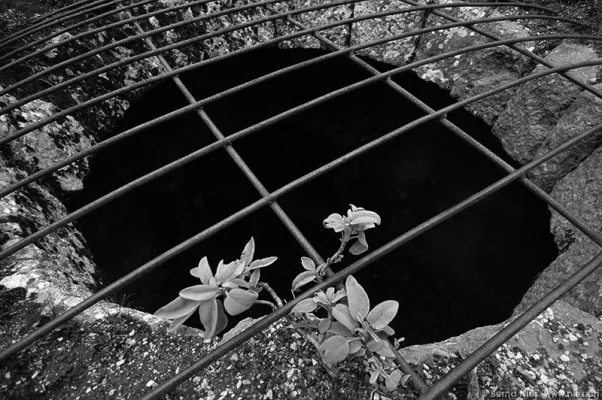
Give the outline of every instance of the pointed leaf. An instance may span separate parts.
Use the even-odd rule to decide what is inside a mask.
[[[208,285],[210,284],[210,281],[213,276],[212,272],[209,265],[207,257],[203,257],[200,261],[197,267],[191,270],[190,273],[194,276],[200,279],[203,284]]]
[[[235,289],[240,287],[235,283],[231,281],[227,281],[221,284],[222,287],[226,288]]]
[[[156,316],[161,318],[170,319],[176,319],[184,316],[195,310],[199,306],[199,302],[179,297],[174,300],[158,310],[153,314]]]
[[[255,249],[255,245],[253,237],[249,240],[249,241],[245,246],[240,259],[245,267],[249,266],[253,258]]]
[[[356,320],[352,318],[348,306],[343,304],[338,304],[333,308],[332,313],[333,317],[342,324],[349,330],[353,333],[358,327],[359,329],[359,324]]]
[[[229,280],[229,282],[243,288],[249,288],[250,286],[248,282],[243,279],[237,278]]]
[[[381,303],[374,307],[369,313],[366,318],[366,319],[376,330],[380,330],[387,326],[394,318],[397,313],[399,305],[397,301],[389,300]]]
[[[328,330],[328,332],[339,335],[347,337],[353,335],[353,332],[349,330],[346,326],[341,323],[337,321],[333,321],[330,326]]]
[[[380,375],[378,370],[376,370],[372,372],[369,379],[369,383],[373,385],[376,383],[379,376]]]
[[[216,300],[217,306],[217,320],[214,335],[217,335],[225,329],[228,323],[228,319],[224,310],[222,303],[219,299]]]
[[[321,291],[318,291],[314,296],[316,303],[325,304],[323,305],[328,305],[330,302],[325,293]]]
[[[303,268],[307,270],[308,271],[313,271],[315,274],[316,269],[315,264],[313,260],[307,257],[301,257],[301,261]]]
[[[295,305],[291,312],[298,313],[306,313],[314,311],[317,307],[317,305],[314,301],[313,298],[309,298],[301,301]]]
[[[349,353],[349,345],[347,341],[344,337],[336,335],[338,336],[333,336],[325,340],[318,348],[324,359],[327,365],[332,365],[342,361],[346,358]]]
[[[386,336],[392,336],[396,333],[395,332],[391,327],[387,326],[386,326],[382,328],[382,332],[385,333]],[[380,335],[380,332],[379,333]]]
[[[292,290],[295,291],[299,290],[299,288],[311,282],[316,279],[316,276],[314,272],[308,271],[304,271],[295,277],[292,284]]]
[[[210,300],[202,302],[199,307],[199,314],[201,322],[205,330],[204,338],[208,339],[214,336],[218,318],[217,307],[217,303],[215,298]]]
[[[255,287],[258,285],[260,277],[261,270],[257,269],[258,270],[254,270],[250,277],[249,282],[250,287]]]
[[[224,265],[221,260],[218,266],[215,277],[217,283],[220,284],[229,280],[237,277],[243,273],[244,268],[244,264],[239,260],[237,260],[230,263]]]
[[[346,290],[344,288],[339,290],[335,293],[335,294],[333,299],[331,301],[334,303],[343,298],[347,296]]]
[[[359,232],[357,236],[357,240],[349,250],[350,253],[354,255],[359,255],[363,253],[368,250],[368,245],[365,237],[365,233],[363,232]]]
[[[346,286],[347,295],[349,307],[349,311],[352,317],[358,321],[363,321],[367,315],[370,307],[369,297],[361,285],[356,280],[352,275],[347,277],[345,286]]]
[[[265,258],[253,261],[249,266],[249,270],[253,270],[258,268],[262,268],[270,265],[274,263],[277,259],[277,257],[267,257],[269,258]]]
[[[181,297],[189,300],[200,301],[204,301],[209,300],[216,297],[217,288],[212,286],[206,285],[195,285],[184,289],[179,293]]]
[[[184,323],[195,311],[197,309],[194,309],[191,311],[186,315],[182,317],[174,319],[168,329],[168,332],[172,332],[178,327]]]
[[[249,309],[253,304],[258,297],[258,293],[253,291],[248,290],[237,289],[233,289],[228,292],[225,300],[224,301],[224,305],[225,309],[230,315],[234,316],[239,314]]]
[[[321,318],[318,324],[318,331],[322,334],[326,332],[329,328],[331,324],[331,322],[330,318]]]
[[[323,223],[324,227],[334,229],[336,233],[337,232],[342,232],[345,228],[345,220],[340,214],[334,213],[327,218],[323,221]]]

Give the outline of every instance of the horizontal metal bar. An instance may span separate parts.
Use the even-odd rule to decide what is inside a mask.
[[[26,185],[63,167],[114,144],[123,139],[154,125],[182,115],[195,109],[195,106],[188,106],[164,115],[108,139],[51,166],[38,171],[0,191],[0,199]],[[360,45],[332,53],[276,71],[263,77],[252,80],[200,101],[195,105],[200,107],[239,91],[292,71],[298,68],[354,51],[364,45]],[[40,122],[32,124],[20,131],[15,132],[14,137],[9,136],[4,138],[4,142],[0,138],[0,144],[17,138],[64,116],[89,106],[92,101],[89,101],[56,114],[44,123]],[[113,96],[117,92],[113,92],[97,98],[98,102]],[[542,36],[542,40],[559,37],[559,35]],[[512,39],[516,42],[525,41],[531,41],[531,38]],[[182,69],[173,72],[165,76],[174,76],[176,72],[183,73]],[[421,61],[421,65],[426,61],[430,62],[435,58],[431,57]],[[465,48],[465,52],[476,51],[471,48]],[[137,87],[137,83],[130,86],[127,90]],[[221,57],[230,58],[234,52]],[[487,47],[493,47],[500,44],[488,44]],[[409,67],[420,66],[413,62]],[[366,45],[371,46],[373,42]]]
[[[310,181],[370,150],[377,147],[422,124],[443,117],[448,113],[469,104],[527,81],[561,71],[587,66],[602,65],[602,60],[597,60],[559,67],[538,73],[501,86],[459,102],[413,121],[396,130],[358,148],[303,176],[207,229],[183,242],[109,285],[74,307],[68,310],[0,353],[0,361],[29,346],[43,336],[93,305],[106,296],[130,283],[159,266],[173,257],[187,250],[211,235],[230,225],[297,187]],[[17,251],[59,227],[73,221],[82,215],[103,204],[109,196],[115,198],[127,192],[129,188],[138,186],[195,159],[224,144],[251,132],[251,128],[260,129],[265,125],[265,121],[244,130],[240,131],[220,142],[216,142],[133,181],[74,212],[3,251],[0,255],[0,260]],[[527,171],[544,162],[585,137],[594,133],[594,129],[574,138],[524,167],[508,176],[521,176],[520,172],[531,166]],[[304,104],[305,108],[311,103],[315,105],[324,102],[327,95]],[[393,70],[382,74],[382,79],[392,75]],[[347,87],[344,92],[348,92],[356,84]],[[368,81],[379,81],[371,77]],[[401,70],[408,66],[396,69]]]
[[[202,35],[163,47],[156,51],[148,52],[122,60],[74,78],[22,99],[17,103],[0,109],[0,114],[10,111],[19,105],[53,92],[92,76],[98,75],[104,72],[151,56],[227,33],[262,23],[272,21],[287,16],[353,3],[358,0],[343,0],[336,3],[323,4],[282,13],[278,16],[262,18],[214,32]],[[77,56],[39,72],[0,91],[1,96],[54,71],[68,66],[73,63],[123,44],[172,29],[177,25],[184,25],[193,23],[198,21],[233,12],[231,9],[223,12],[200,17],[153,30],[141,35],[130,37]],[[412,9],[392,10],[349,19],[325,25],[320,29],[326,29],[359,21],[385,16],[453,6],[460,7],[466,3],[457,3],[441,5],[431,5],[416,7]],[[503,17],[483,19],[479,23],[526,19],[543,19],[575,23],[575,21],[566,18],[549,16],[503,16]],[[0,68],[0,72],[7,68],[21,63],[37,53],[34,53],[15,61],[8,65]],[[266,0],[247,7],[257,7],[280,2],[284,0]],[[75,37],[49,47],[39,50],[38,54],[44,53],[53,47],[62,45],[77,37]],[[477,22],[472,21],[465,21],[459,26],[466,26]],[[421,31],[415,31],[403,37],[415,36]],[[145,18],[152,14],[145,14]],[[442,29],[437,26],[435,30]]]
[[[419,400],[433,400],[450,389],[452,385],[477,366],[481,362],[514,336],[518,332],[554,303],[562,297],[602,265],[602,252],[600,252],[586,264],[568,278],[561,284],[557,286],[545,296],[505,327],[489,340],[481,346],[444,377],[438,381],[425,393],[419,397]]]
[[[92,105],[143,86],[166,79],[172,74],[164,74],[128,86],[79,104],[36,123],[30,124],[26,127],[0,139],[0,146],[63,117]],[[313,28],[307,32],[299,32],[264,42],[260,44],[197,63],[175,70],[173,74],[181,74],[221,60],[225,60],[238,54],[243,54],[261,48],[313,32],[362,20],[373,18],[378,14],[370,16],[363,16],[350,19],[344,22],[337,22]],[[414,32],[401,34],[377,40],[348,48],[343,51],[334,53],[338,55],[415,35],[470,24],[466,22],[459,22],[450,24],[421,29]],[[0,110],[1,115],[39,96],[69,85],[73,82],[88,78],[87,74],[55,86],[39,93],[34,96],[30,96],[5,107]],[[601,41],[601,37],[585,35],[544,35],[535,37],[529,37],[529,41],[564,38],[595,40]],[[151,51],[138,56],[127,59],[98,70],[90,75],[94,75],[107,70],[136,61],[136,60],[156,55],[158,52]],[[508,20],[506,16],[481,20],[481,23]],[[498,43],[513,43],[526,42],[525,38],[504,40]],[[183,42],[164,47],[160,51],[166,51],[180,46]],[[203,35],[202,41],[212,35]],[[317,59],[325,59],[332,55],[328,55],[323,58],[318,57]],[[522,19],[521,16],[509,19]],[[548,19],[548,17],[539,16],[538,18]],[[397,9],[390,14],[397,13]],[[382,12],[383,15],[390,12]],[[243,28],[239,27],[234,30]]]
[[[58,24],[78,17],[108,6],[114,3],[118,3],[122,0],[113,0],[108,3],[100,5],[89,9],[84,7],[71,13],[67,13],[66,15],[61,15],[50,21],[45,22],[37,27],[30,27],[22,31],[15,33],[11,39],[6,41],[0,45],[1,49],[25,37]],[[0,60],[4,60],[5,56],[2,56]],[[98,2],[101,3],[108,0],[103,0]],[[13,54],[14,52],[8,53]]]
[[[534,168],[580,141],[602,129],[602,124],[571,140],[552,151],[503,178],[491,185],[416,227],[388,243],[318,284],[292,300],[279,309],[264,317],[245,330],[218,347],[190,366],[169,379],[138,400],[150,400],[157,399],[188,379],[205,367],[219,359],[271,325],[278,320],[286,315],[301,301],[313,296],[316,292],[327,288],[369,265],[416,237],[438,225],[472,205],[494,193],[518,179]]]

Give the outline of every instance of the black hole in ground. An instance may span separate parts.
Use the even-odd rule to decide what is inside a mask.
[[[393,328],[411,344],[438,341],[478,326],[500,322],[510,315],[535,276],[558,255],[548,228],[548,207],[515,183],[404,246],[359,273],[356,278],[367,288],[373,305],[388,298],[398,300],[401,306]],[[437,123],[430,123],[410,132],[284,196],[279,203],[324,258],[332,254],[339,245],[337,234],[322,227],[322,220],[332,212],[344,213],[351,203],[380,213],[383,225],[366,233],[372,250],[480,190],[504,175],[496,166]],[[258,194],[222,149],[137,189],[79,221],[107,284],[258,199]],[[423,115],[418,109],[381,83],[342,96],[234,143],[235,148],[266,187],[271,191],[355,148]],[[116,294],[117,299],[127,295],[127,305],[152,312],[173,299],[181,289],[199,282],[187,273],[205,255],[214,269],[220,259],[237,259],[248,237],[255,236],[258,257],[278,256],[280,261],[264,270],[263,276],[283,297],[290,298],[290,282],[302,270],[298,259],[305,254],[275,215],[266,207],[209,238]],[[198,116],[193,113],[145,131],[95,157],[90,178],[72,206],[79,207],[124,184],[215,140]],[[337,58],[276,79],[206,107],[208,114],[225,136],[318,96],[368,77],[366,72],[345,58]],[[266,49],[208,67],[181,78],[198,100],[269,72],[323,54],[319,51]],[[118,132],[188,104],[173,84],[165,84],[149,92],[126,113]],[[453,102],[445,92],[409,73],[394,79],[436,109]],[[493,151],[508,159],[486,125],[465,111],[453,113],[450,118]],[[253,316],[270,310],[264,306],[255,306]],[[338,268],[358,259],[348,254]],[[381,71],[391,68],[385,64],[370,62]],[[196,315],[188,323],[199,327]]]

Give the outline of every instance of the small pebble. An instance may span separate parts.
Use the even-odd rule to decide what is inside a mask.
[[[570,360],[568,356],[564,354],[560,356],[560,360],[565,361],[563,362],[568,362]]]

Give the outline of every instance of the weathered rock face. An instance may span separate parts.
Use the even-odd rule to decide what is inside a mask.
[[[163,324],[148,315],[102,302],[0,367],[0,394],[8,398],[95,399],[100,397],[135,398],[189,365],[213,347],[202,345],[198,331],[184,329],[173,335],[166,334]],[[532,390],[538,393],[585,392],[601,388],[599,363],[602,328],[599,320],[560,301],[487,360],[468,381],[470,396],[480,396],[486,391]],[[333,391],[352,398],[366,398],[370,392],[361,366],[341,379],[330,380],[313,352],[294,340],[289,328],[281,325],[180,387],[175,396],[211,398],[235,394],[248,398],[284,397],[331,398]],[[73,306],[92,294],[96,286],[95,267],[86,251],[83,238],[70,224],[10,257],[0,265],[0,344],[3,349],[49,319],[43,314]],[[507,91],[467,107],[496,128],[495,132],[511,155],[522,164],[600,122],[600,101],[560,78],[551,77]],[[200,19],[183,29],[171,29],[153,37],[158,46],[206,35],[202,40],[192,40],[184,47],[172,49],[165,57],[176,68],[208,58],[218,56],[295,31],[283,21],[273,20],[219,37],[208,37],[212,32],[244,21],[272,15],[264,9],[253,9],[217,19],[199,20],[210,14],[239,4],[226,1],[188,7],[184,0],[162,0],[133,11],[137,15],[175,5],[185,5],[178,10],[139,22],[147,30],[196,18]],[[6,187],[27,175],[92,145],[114,126],[132,101],[149,86],[145,83],[129,94],[123,94],[94,105],[79,114],[36,131],[11,144],[0,162],[0,186]],[[58,172],[44,184],[33,184],[0,200],[0,237],[3,250],[68,213],[61,201],[79,189],[88,167],[84,161]],[[532,172],[532,178],[596,228],[600,230],[600,153],[598,136]],[[493,48],[422,66],[416,72],[450,91],[461,100],[530,73],[535,65],[525,57],[507,48]],[[39,72],[68,58],[119,41],[118,47],[67,69],[52,72],[48,79],[54,85],[92,70],[107,67],[148,50],[142,43],[127,40],[137,29],[131,23],[90,37],[72,40],[79,30],[56,39],[69,44],[47,53],[34,70]],[[397,65],[486,41],[464,28],[453,28],[363,50],[358,53]],[[430,384],[500,329],[501,325],[479,329],[438,344],[408,348],[402,353]],[[516,311],[522,311],[589,259],[600,250],[555,215],[552,224],[560,248],[565,251],[539,278]],[[140,59],[75,85],[59,106],[63,109],[162,73],[158,59]],[[362,44],[382,36],[443,23],[439,16],[426,19],[423,12],[342,25],[322,33],[337,45]],[[352,6],[341,6],[304,15],[302,23],[309,26],[406,5],[376,0]],[[56,111],[52,104],[36,100],[0,118],[0,135],[6,135]],[[566,301],[583,311],[601,313],[600,271],[572,292]],[[593,50],[580,46],[564,44],[547,56],[554,65],[595,58]],[[505,21],[479,28],[501,37],[525,37],[530,33],[518,23]],[[483,8],[448,9],[452,18],[479,18],[487,15]],[[323,47],[315,38],[292,38],[280,47]],[[580,80],[590,84],[599,72],[594,68],[574,72]],[[318,0],[287,3],[289,11],[322,2]],[[109,24],[127,16],[124,12],[102,22]],[[6,95],[0,102],[7,104],[15,101]],[[404,387],[400,395],[417,394]],[[98,22],[83,29],[101,26]]]

